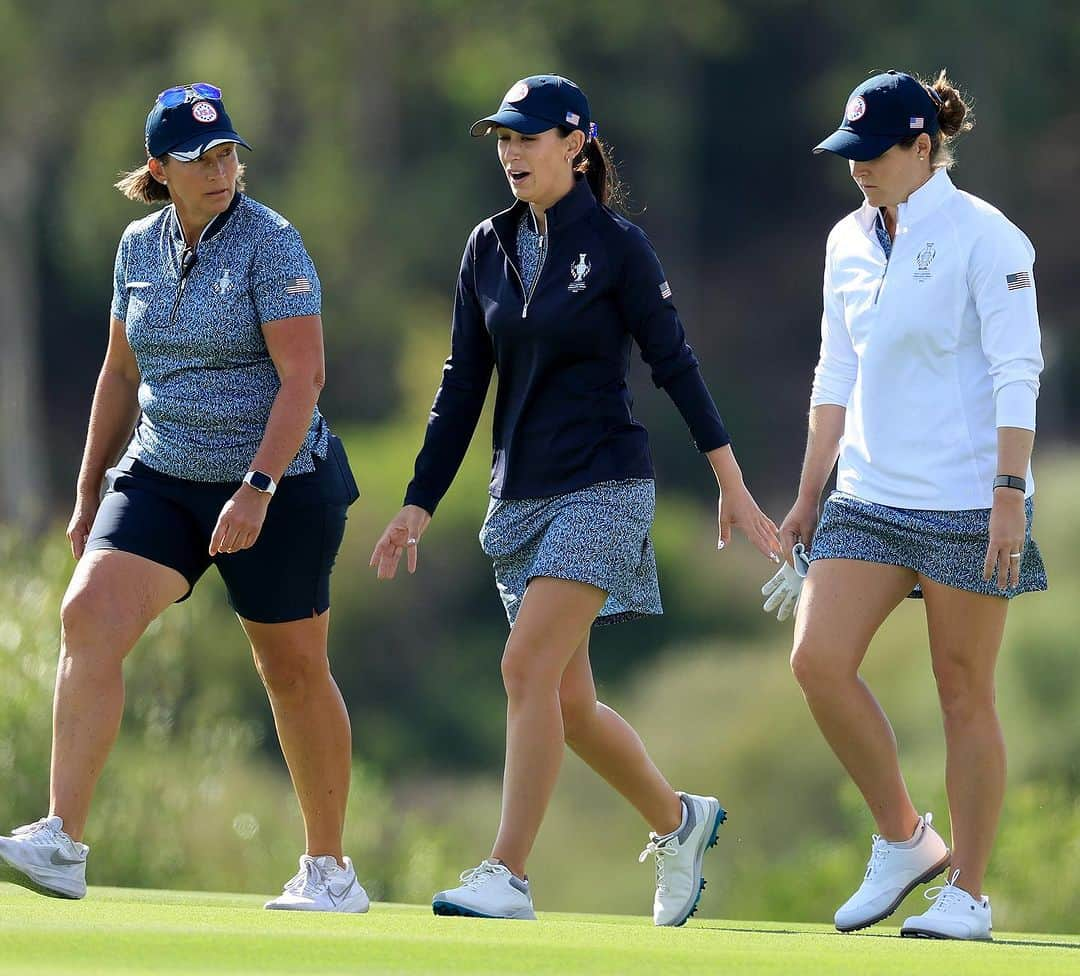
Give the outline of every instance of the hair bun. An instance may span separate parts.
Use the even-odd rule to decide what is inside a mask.
[[[972,128],[971,110],[961,93],[947,77],[946,70],[942,69],[934,81],[928,87],[940,100],[937,116],[939,127],[944,137],[951,138]]]

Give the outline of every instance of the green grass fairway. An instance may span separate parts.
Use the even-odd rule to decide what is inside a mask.
[[[79,974],[255,974],[278,973],[357,974],[572,974],[629,976],[688,973],[881,976],[938,973],[1019,976],[1080,973],[1080,936],[999,935],[996,944],[960,944],[898,939],[896,926],[879,926],[869,934],[841,936],[826,926],[694,920],[682,930],[654,929],[646,918],[545,914],[535,923],[433,917],[427,907],[379,903],[365,916],[310,916],[262,911],[260,898],[251,896],[96,888],[84,902],[50,900],[0,883],[0,974],[75,976]]]

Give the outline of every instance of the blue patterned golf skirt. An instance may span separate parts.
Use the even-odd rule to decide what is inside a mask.
[[[910,568],[930,579],[948,586],[983,594],[1012,598],[1023,593],[1046,590],[1048,586],[1046,572],[1038,546],[1031,537],[1034,506],[1031,498],[1026,501],[1027,525],[1018,586],[1000,591],[996,579],[986,582],[982,574],[989,538],[990,509],[947,511],[900,509],[866,501],[835,490],[826,502],[810,551],[810,562],[820,559],[854,559]],[[910,596],[917,598],[923,595],[917,586]]]
[[[497,586],[512,628],[528,583],[537,576],[586,582],[609,594],[597,618],[598,625],[662,614],[655,555],[649,534],[655,508],[655,489],[653,480],[629,479],[595,484],[579,490],[547,498],[510,500],[492,498],[479,538],[484,552],[493,560]]]

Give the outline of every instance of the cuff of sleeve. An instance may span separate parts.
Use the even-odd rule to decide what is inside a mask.
[[[429,515],[433,516],[439,500],[433,500],[427,493],[411,484],[407,490],[403,501],[403,505],[413,505],[422,508],[427,511]]]
[[[1014,427],[1033,431],[1036,430],[1036,407],[1037,393],[1028,382],[1018,381],[1006,385],[997,390],[995,396],[996,427]]]

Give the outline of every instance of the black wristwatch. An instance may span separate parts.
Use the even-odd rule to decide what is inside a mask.
[[[251,470],[246,473],[242,481],[258,491],[272,496],[276,490],[277,485],[270,475],[257,470]]]
[[[1024,478],[1008,475],[997,475],[993,482],[993,488],[1005,487],[1018,490],[1026,494],[1026,490],[1027,486]]]

